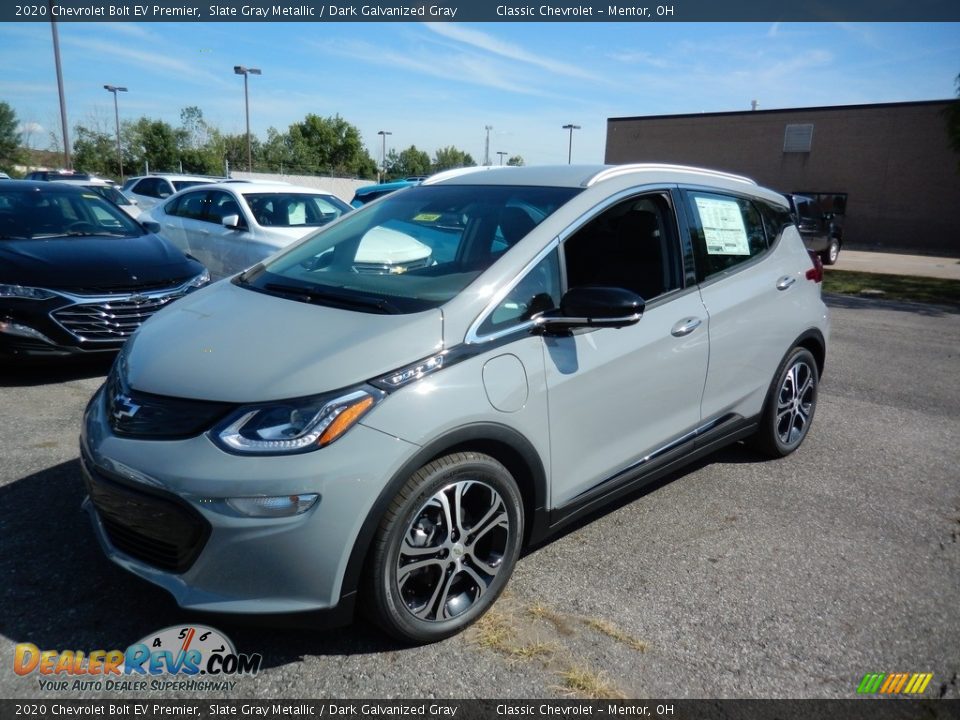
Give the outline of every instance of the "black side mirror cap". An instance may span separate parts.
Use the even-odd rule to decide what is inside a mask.
[[[624,288],[603,286],[583,286],[570,289],[562,296],[558,313],[543,314],[536,319],[536,326],[546,332],[567,331],[576,328],[619,328],[638,323],[645,308],[645,300],[637,294]]]

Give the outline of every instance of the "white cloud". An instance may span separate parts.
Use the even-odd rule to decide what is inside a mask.
[[[489,53],[535,66],[556,74],[583,79],[598,80],[596,76],[580,67],[534,54],[516,45],[502,41],[486,33],[450,23],[424,23],[425,27],[437,34],[452,40],[478,48]]]

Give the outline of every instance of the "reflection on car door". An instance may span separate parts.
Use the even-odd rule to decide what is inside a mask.
[[[626,287],[649,302],[638,324],[619,329],[603,329],[546,339],[546,380],[548,390],[552,477],[552,506],[557,508],[588,497],[626,470],[643,464],[650,455],[683,442],[701,421],[699,407],[709,358],[705,311],[696,288],[685,288],[677,225],[668,194],[648,193],[620,202],[591,220],[563,244],[568,287],[599,285]],[[585,415],[584,408],[602,409]]]
[[[211,273],[218,279],[232,275],[243,270],[252,264],[251,257],[251,242],[252,238],[249,221],[236,199],[229,193],[222,191],[210,191],[208,195],[207,231],[208,239],[215,264],[211,269]],[[222,223],[223,218],[235,214],[240,221],[236,228],[225,227]]]

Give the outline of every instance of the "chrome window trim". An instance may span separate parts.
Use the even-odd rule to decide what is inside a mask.
[[[525,321],[496,332],[484,335],[479,335],[479,328],[505,298],[527,275],[540,262],[548,256],[551,252],[559,247],[560,241],[556,236],[534,256],[512,280],[495,293],[484,309],[473,322],[467,332],[465,339],[467,345],[477,344],[494,341],[512,333],[532,328],[536,323],[533,319]]]

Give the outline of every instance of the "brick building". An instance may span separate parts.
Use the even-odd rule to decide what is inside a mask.
[[[952,101],[932,101],[682,115],[629,117],[607,119],[606,163],[663,162],[702,166],[748,175],[764,185],[782,191],[818,194],[823,210],[844,212],[844,238],[846,247],[960,256],[960,157],[948,145],[944,110]]]

